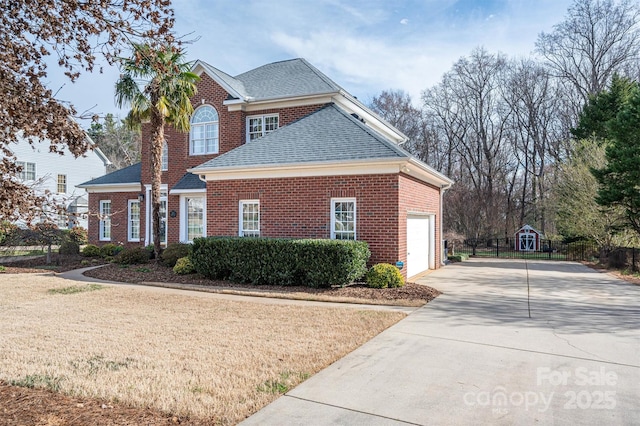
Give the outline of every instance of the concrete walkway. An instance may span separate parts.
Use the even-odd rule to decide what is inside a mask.
[[[514,260],[508,261],[489,259],[453,264],[430,274],[420,281],[443,291],[443,295],[289,392],[245,421],[243,425],[384,425],[407,424],[433,425],[526,424],[566,424],[623,425],[640,424],[640,288],[576,263]]]

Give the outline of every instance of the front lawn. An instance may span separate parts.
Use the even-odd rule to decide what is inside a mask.
[[[98,424],[152,424],[150,410],[170,422],[209,424],[235,424],[256,411],[299,383],[348,353],[402,318],[404,314],[398,312],[274,305],[215,300],[202,293],[195,295],[174,294],[108,286],[69,290],[70,282],[54,276],[27,274],[4,274],[0,283],[0,308],[5,326],[0,329],[0,401],[5,416],[16,416],[14,423],[73,424],[77,419]],[[47,404],[61,404],[58,398],[40,398],[37,405],[29,395],[29,387],[42,388],[67,395],[70,406],[63,410],[48,409]],[[125,417],[110,419],[111,414]]]

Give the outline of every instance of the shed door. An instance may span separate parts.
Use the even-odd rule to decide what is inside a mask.
[[[407,219],[407,277],[410,277],[429,269],[429,217],[421,216],[409,216]]]

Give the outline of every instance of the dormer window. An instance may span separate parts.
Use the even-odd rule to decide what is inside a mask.
[[[247,137],[246,139],[248,143],[253,140],[263,136],[279,128],[279,118],[278,114],[271,114],[269,115],[253,116],[247,117]]]
[[[197,109],[194,113],[191,119],[190,148],[190,155],[197,155],[214,154],[218,153],[219,147],[219,118],[216,109],[209,105],[205,105]]]

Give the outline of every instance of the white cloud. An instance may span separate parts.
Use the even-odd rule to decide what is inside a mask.
[[[400,22],[400,24],[405,25],[407,25],[409,23],[409,19],[405,18],[403,18]]]

